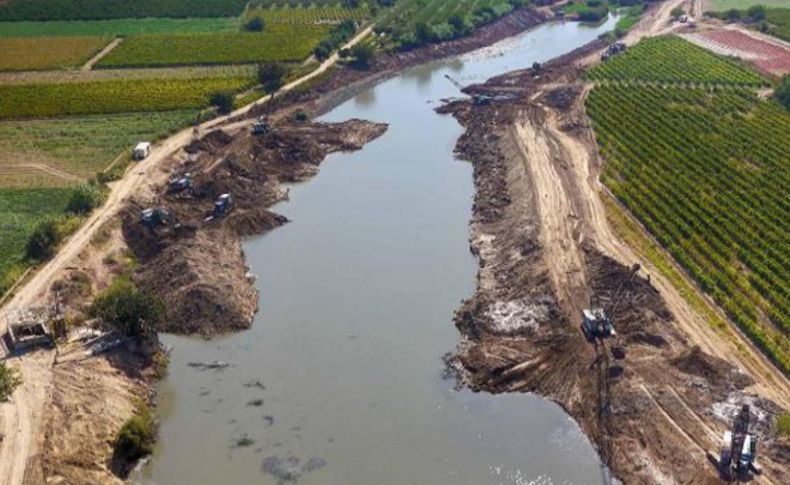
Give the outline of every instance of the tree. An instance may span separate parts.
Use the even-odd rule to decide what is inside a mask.
[[[111,285],[96,297],[89,310],[90,315],[97,318],[126,336],[135,337],[144,337],[152,335],[163,318],[165,311],[164,303],[158,297],[147,291],[141,290],[129,279],[125,277],[120,277],[115,279]]]
[[[755,22],[760,21],[765,19],[766,15],[766,10],[765,6],[761,5],[754,5],[750,7],[746,10],[747,16],[750,20]]]
[[[363,69],[368,69],[375,55],[375,47],[369,43],[358,43],[351,49],[351,53],[354,58],[354,66]]]
[[[682,8],[678,7],[676,7],[671,10],[670,14],[674,20],[677,20],[685,14],[685,12]]]
[[[266,63],[258,67],[258,79],[266,93],[274,93],[282,87],[285,78],[287,74],[287,70],[282,64],[276,63]]]
[[[741,18],[741,14],[739,10],[735,9],[731,9],[727,11],[725,15],[725,19],[729,21],[736,21],[740,19]]]
[[[23,382],[19,374],[19,371],[15,369],[7,367],[6,362],[0,362],[0,403],[8,402],[15,389]]]
[[[74,190],[67,204],[66,211],[78,215],[86,214],[101,203],[103,196],[101,190],[96,185],[88,183],[82,183]]]
[[[233,109],[234,100],[234,96],[231,92],[225,91],[220,91],[212,94],[210,98],[210,104],[215,107],[219,113],[224,114],[230,113]]]
[[[265,24],[264,20],[260,17],[256,16],[247,22],[243,26],[244,30],[250,32],[261,32],[265,29]]]
[[[55,248],[60,241],[60,236],[55,219],[47,219],[38,223],[28,240],[26,246],[26,256],[31,259],[35,260],[42,261],[52,256]]]
[[[775,91],[774,97],[788,110],[790,110],[790,75],[786,75],[782,80],[779,86]]]

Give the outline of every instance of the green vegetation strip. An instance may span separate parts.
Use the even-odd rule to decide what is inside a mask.
[[[220,91],[238,92],[252,85],[253,78],[236,78],[168,79],[120,80],[82,83],[52,84],[0,85],[0,119],[61,116],[106,113],[161,111],[206,107],[211,94]]]
[[[709,3],[711,7],[714,11],[720,11],[732,9],[744,9],[756,5],[762,5],[768,7],[788,7],[788,0],[710,0]]]
[[[65,20],[143,18],[150,17],[174,17],[178,18],[197,17],[224,17],[241,15],[248,0],[83,0],[6,0],[0,7],[0,20]]]
[[[588,77],[593,80],[602,81],[642,81],[664,83],[692,83],[701,84],[757,86],[767,85],[767,81],[758,74],[726,58],[717,56],[702,48],[675,36],[665,36],[646,39],[624,53],[616,56],[588,72]]]
[[[180,65],[233,64],[273,61],[300,61],[308,57],[328,31],[327,26],[313,26],[305,25],[297,27],[285,26],[280,29],[271,28],[261,33],[233,33],[135,36],[125,39],[123,43],[100,61],[99,67],[152,67],[157,66]]]
[[[363,3],[356,7],[347,7],[338,2],[334,4],[320,5],[314,5],[308,8],[287,6],[255,7],[248,9],[245,13],[245,19],[261,18],[266,26],[283,23],[297,25],[323,23],[338,23],[344,20],[354,20],[361,21],[366,19],[371,15],[367,5]]]
[[[12,37],[4,38],[0,37],[0,71],[44,70],[53,69],[71,68],[80,66],[104,47],[111,39],[104,37],[48,37],[38,38]]]
[[[788,41],[790,41],[790,8],[778,8],[766,10],[765,26],[767,33]],[[790,7],[790,1],[788,5]]]
[[[0,22],[0,37],[38,37],[61,36],[122,36],[146,34],[176,34],[191,33],[234,32],[239,30],[240,23],[239,18],[221,17],[219,18],[190,18],[186,19],[154,18],[97,20],[49,21],[30,21]]]
[[[594,124],[601,152],[606,161],[602,181],[748,336],[785,372],[790,371],[790,263],[790,221],[786,216],[790,208],[785,188],[790,184],[790,136],[790,114],[775,101],[760,100],[753,92],[743,89],[711,90],[702,88],[604,85],[595,88],[588,98],[587,107]],[[664,66],[675,72],[676,66]]]

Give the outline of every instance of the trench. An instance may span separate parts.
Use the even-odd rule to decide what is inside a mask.
[[[276,484],[295,477],[303,484],[481,484],[602,483],[598,455],[574,421],[553,403],[532,394],[494,395],[454,389],[455,381],[444,377],[442,355],[454,349],[460,337],[452,322],[453,311],[473,292],[477,265],[467,246],[473,193],[471,165],[454,159],[453,148],[462,131],[453,118],[434,113],[441,99],[460,95],[443,75],[449,74],[465,85],[567,53],[614,27],[614,18],[595,28],[571,23],[548,24],[468,55],[408,70],[397,77],[361,93],[323,117],[326,122],[358,118],[390,123],[389,131],[357,153],[331,155],[313,180],[290,187],[290,200],[273,207],[293,222],[264,236],[248,239],[244,249],[260,292],[260,309],[251,330],[209,341],[163,335],[163,339],[172,349],[169,375],[159,387],[160,439],[150,460],[133,474],[132,482],[148,484]],[[217,361],[229,364],[228,368],[199,370],[188,363]]]

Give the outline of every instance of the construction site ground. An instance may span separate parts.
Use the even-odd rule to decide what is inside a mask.
[[[626,483],[719,483],[704,453],[717,450],[733,410],[746,401],[757,411],[764,474],[757,483],[789,483],[790,444],[772,440],[771,417],[790,406],[790,384],[742,336],[714,331],[657,269],[619,239],[607,220],[605,189],[597,182],[600,163],[583,108],[588,87],[579,79],[582,66],[597,59],[603,44],[598,42],[551,63],[539,79],[522,70],[492,79],[480,92],[508,92],[518,100],[481,106],[458,101],[441,109],[456,116],[467,130],[459,142],[458,153],[473,162],[476,191],[470,243],[480,262],[477,292],[459,310],[455,320],[465,339],[452,363],[472,388],[494,392],[535,391],[559,403],[580,423],[616,476]],[[294,121],[293,114],[301,109],[313,117],[329,110],[365,86],[392,77],[405,67],[483,47],[547,20],[547,14],[520,10],[465,39],[405,54],[382,56],[370,72],[325,65],[309,79],[308,89],[293,90],[268,107],[255,105],[203,126],[198,141],[187,131],[165,140],[150,157],[113,186],[109,200],[13,298],[16,306],[51,297],[55,287],[70,310],[79,313],[113,276],[127,270],[130,254],[140,263],[134,277],[141,286],[157,291],[167,302],[170,313],[165,331],[207,335],[248,327],[258,300],[244,261],[240,238],[270,230],[288,221],[265,208],[288,196],[281,183],[309,179],[329,152],[358,149],[387,130],[385,125],[357,120],[334,124]],[[111,471],[112,439],[139,399],[147,399],[155,380],[148,364],[123,347],[95,358],[84,358],[79,350],[64,348],[62,356],[40,350],[12,360],[23,372],[25,383],[1,410],[0,475],[10,483],[112,483],[120,480]],[[598,346],[586,342],[579,328],[581,310],[592,296],[609,299],[635,261],[644,267],[614,318],[619,322],[617,339]],[[669,11],[685,2],[673,0],[652,7],[626,41],[670,31]],[[162,205],[173,212],[179,225],[146,230],[138,222],[140,208]],[[174,172],[192,174],[196,187],[191,194],[166,194],[167,180]],[[232,192],[236,203],[224,219],[207,220],[214,198],[224,192]],[[274,133],[255,138],[249,131],[253,118],[267,113],[275,127]],[[613,347],[623,347],[625,358],[612,357]]]

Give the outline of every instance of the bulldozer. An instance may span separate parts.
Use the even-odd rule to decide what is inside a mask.
[[[612,317],[625,295],[624,289],[629,285],[641,267],[639,264],[634,264],[630,269],[627,277],[621,282],[608,305],[604,306],[598,305],[591,299],[591,303],[589,308],[583,310],[582,330],[588,341],[592,342],[616,336],[616,332]]]
[[[732,430],[724,432],[723,442],[718,461],[713,459],[722,478],[729,480],[748,480],[750,472],[756,475],[762,474],[762,470],[756,462],[758,438],[753,434],[749,433],[749,428],[751,416],[749,405],[743,405],[740,411],[733,421]]]

